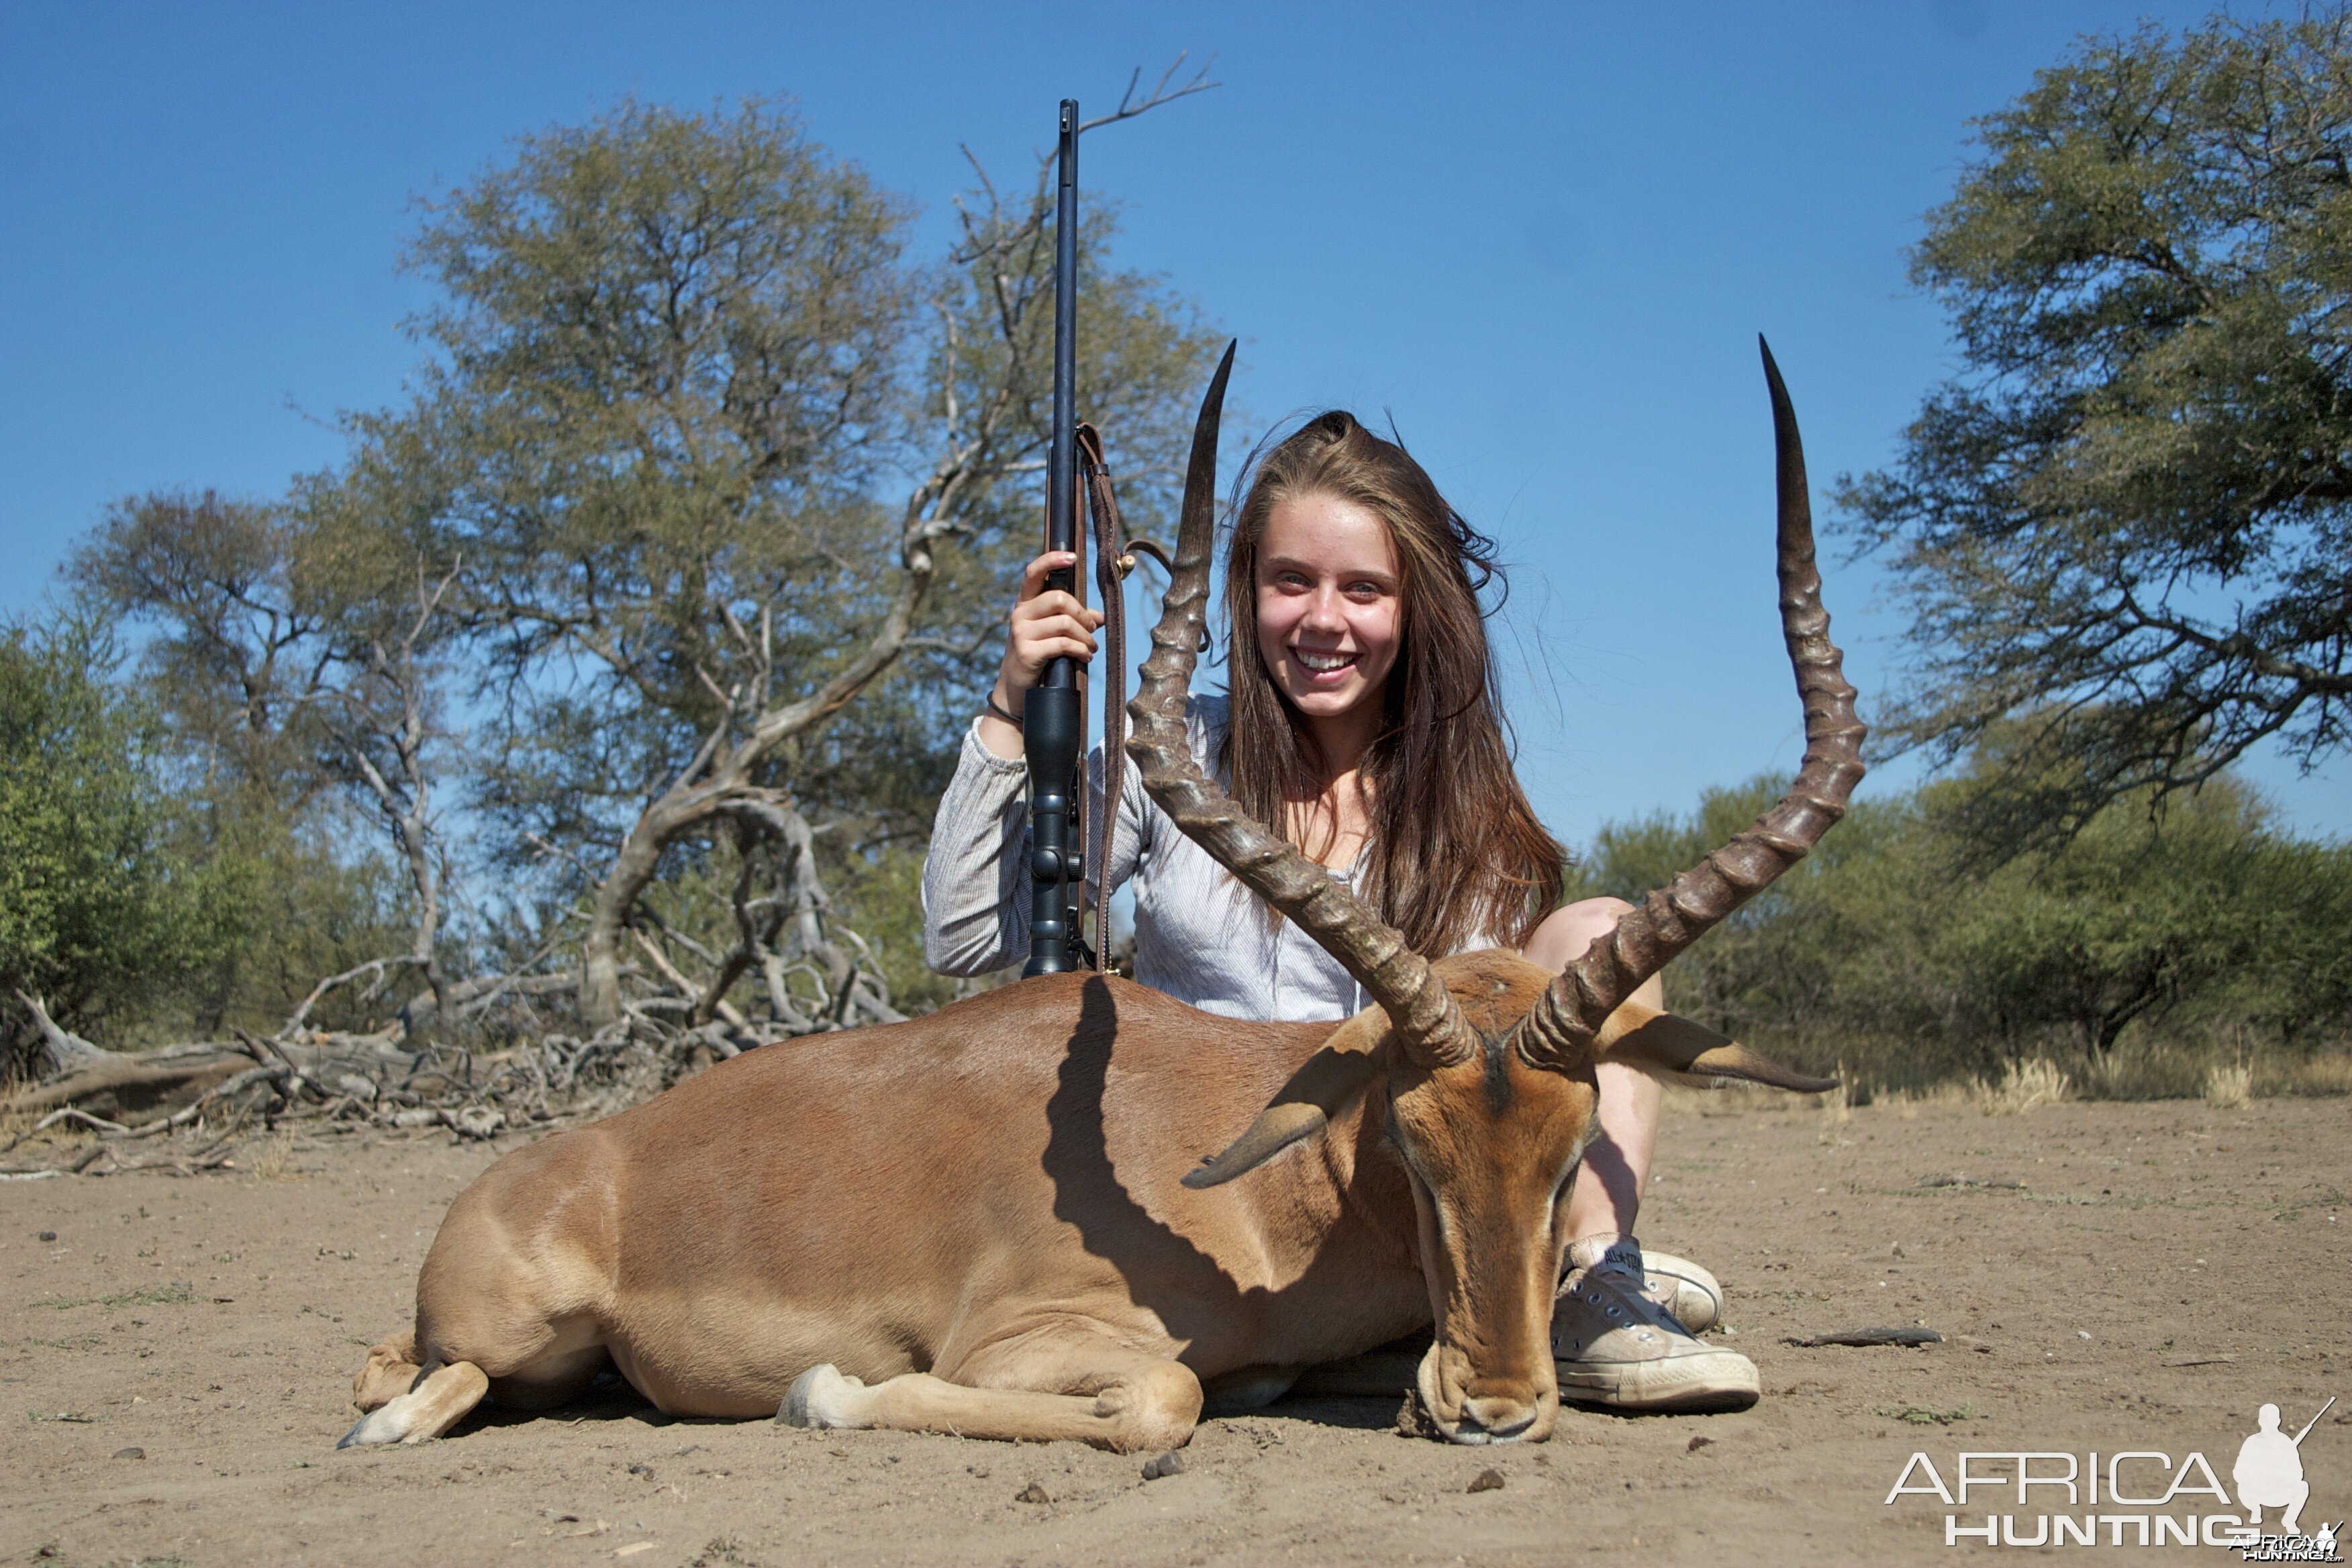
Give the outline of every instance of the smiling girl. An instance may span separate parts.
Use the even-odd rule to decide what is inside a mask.
[[[1264,455],[1233,523],[1225,581],[1231,694],[1192,697],[1187,725],[1195,759],[1222,778],[1244,812],[1285,831],[1429,957],[1503,945],[1558,971],[1612,928],[1627,905],[1606,898],[1559,906],[1564,853],[1537,819],[1513,773],[1478,593],[1493,578],[1492,544],[1468,526],[1405,450],[1336,410],[1316,418]],[[1571,1268],[1553,1320],[1562,1396],[1631,1409],[1737,1408],[1756,1397],[1753,1364],[1692,1337],[1716,1318],[1720,1293],[1706,1270],[1658,1253],[1644,1260],[1633,1232],[1654,1142],[1659,1091],[1653,1079],[1609,1063],[1598,1068],[1600,1131],[1573,1184],[1564,1217]],[[926,957],[937,971],[968,976],[1003,969],[1027,956],[1030,886],[1020,700],[1053,657],[1091,658],[1102,616],[1044,582],[1075,557],[1048,552],[1026,568],[998,679],[939,809],[924,877]],[[1136,979],[1215,1015],[1265,1020],[1339,1019],[1366,1003],[1340,963],[1237,882],[1161,815],[1129,769],[1111,845],[1108,886],[1135,886]],[[1102,798],[1100,750],[1088,758],[1092,797]],[[1633,1000],[1663,1006],[1654,979]]]

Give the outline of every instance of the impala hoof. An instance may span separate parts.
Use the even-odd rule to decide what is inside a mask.
[[[861,1425],[846,1408],[847,1399],[864,1386],[859,1381],[842,1375],[832,1363],[822,1363],[803,1373],[789,1389],[777,1415],[777,1422],[797,1427],[825,1429],[851,1428]]]
[[[388,1405],[368,1413],[348,1431],[335,1446],[339,1449],[366,1446],[394,1444],[402,1440],[404,1429],[396,1414]]]

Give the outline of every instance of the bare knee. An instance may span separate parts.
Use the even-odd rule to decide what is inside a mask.
[[[1634,906],[1615,897],[1599,897],[1570,902],[1554,910],[1540,924],[1523,950],[1526,958],[1557,972],[1584,954],[1593,942],[1607,935]]]

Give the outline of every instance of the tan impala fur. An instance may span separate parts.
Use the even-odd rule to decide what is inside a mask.
[[[803,1374],[829,1363],[804,1420],[1012,1438],[1077,1438],[1122,1451],[1178,1447],[1190,1436],[1207,1385],[1274,1398],[1307,1366],[1346,1359],[1439,1320],[1444,1326],[1422,1377],[1431,1408],[1502,1435],[1544,1436],[1558,1402],[1545,1330],[1562,1247],[1551,1207],[1591,1129],[1591,1078],[1528,1068],[1510,1055],[1428,1074],[1388,1062],[1377,1008],[1347,1024],[1238,1024],[1115,977],[1064,974],[1006,987],[908,1023],[767,1047],[722,1063],[634,1110],[507,1154],[455,1201],[421,1271],[415,1335],[376,1347],[354,1390],[371,1415],[346,1441],[414,1441],[446,1430],[482,1395],[530,1409],[564,1402],[610,1362],[658,1407],[678,1415],[772,1415]],[[1309,1059],[1340,1065],[1328,1131],[1239,1181],[1194,1191],[1180,1179],[1257,1113]],[[1498,1039],[1552,976],[1510,953],[1486,952],[1439,964],[1474,1028]],[[1385,1128],[1392,1117],[1412,1151],[1418,1183]],[[446,1390],[457,1368],[478,1369],[462,1401]]]
[[[719,1065],[629,1111],[505,1155],[454,1202],[420,1274],[415,1335],[377,1345],[353,1385],[365,1415],[343,1444],[412,1442],[443,1434],[482,1398],[541,1408],[572,1397],[608,1363],[667,1412],[1089,1443],[1127,1452],[1181,1445],[1211,1394],[1232,1405],[1276,1398],[1306,1370],[1358,1356],[1427,1325],[1434,1336],[1414,1375],[1430,1419],[1449,1440],[1474,1443],[1547,1436],[1559,1408],[1548,1324],[1565,1247],[1557,1204],[1593,1131],[1596,1063],[1605,1058],[1686,1082],[1737,1078],[1811,1091],[1833,1086],[1790,1073],[1693,1024],[1626,1003],[1646,978],[1810,849],[1860,778],[1860,727],[1820,602],[1801,450],[1784,388],[1766,354],[1780,457],[1781,619],[1806,711],[1806,760],[1781,804],[1650,900],[1559,976],[1502,951],[1428,962],[1321,868],[1242,815],[1191,759],[1181,719],[1207,589],[1218,417],[1230,348],[1198,420],[1171,583],[1132,714],[1143,784],[1175,825],[1335,956],[1380,1005],[1340,1025],[1236,1023],[1114,977],[1074,973],[1030,979],[908,1023],[764,1047]]]

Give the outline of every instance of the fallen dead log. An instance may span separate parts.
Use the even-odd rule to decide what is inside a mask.
[[[129,1127],[120,1133],[100,1133],[101,1139],[141,1139],[183,1127],[198,1119],[215,1101],[225,1099],[256,1084],[289,1077],[289,1069],[275,1066],[251,1067],[211,1089],[188,1106],[172,1115],[136,1126]]]
[[[201,1055],[191,1054],[160,1060],[151,1056],[113,1056],[46,1084],[20,1092],[0,1104],[0,1112],[43,1112],[105,1094],[131,1090],[150,1097],[194,1087],[201,1090],[230,1077],[253,1058],[235,1047],[220,1047]]]
[[[50,1112],[37,1123],[31,1131],[39,1132],[64,1122],[77,1122],[99,1132],[122,1133],[130,1130],[127,1125],[99,1117],[77,1108],[68,1108]]]
[[[42,1037],[44,1056],[48,1073],[63,1073],[103,1060],[110,1053],[54,1022],[40,999],[19,988],[13,993],[31,1015]]]
[[[485,976],[451,984],[447,988],[451,1004],[460,1020],[477,1016],[498,1003],[510,997],[529,998],[558,994],[577,990],[579,976],[575,971],[552,973],[519,973]],[[400,1010],[400,1016],[410,1029],[420,1029],[436,1020],[439,1004],[431,990],[422,991],[410,998]]]

